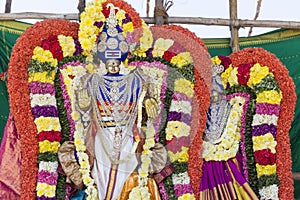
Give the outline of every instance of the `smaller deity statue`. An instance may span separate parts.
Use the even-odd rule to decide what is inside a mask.
[[[242,156],[238,153],[240,133],[239,129],[242,110],[242,104],[239,100],[229,101],[225,98],[224,89],[222,82],[221,73],[225,70],[221,64],[213,66],[211,98],[211,102],[210,107],[207,113],[207,122],[204,134],[203,151],[204,164],[203,162],[203,173],[200,184],[200,199],[258,199],[256,195],[250,187],[243,174],[242,163]]]

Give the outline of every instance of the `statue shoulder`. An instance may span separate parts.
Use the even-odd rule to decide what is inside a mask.
[[[143,81],[148,83],[149,81],[150,83],[150,76],[142,69],[144,68],[139,67],[133,72],[135,73],[140,77],[144,80]]]

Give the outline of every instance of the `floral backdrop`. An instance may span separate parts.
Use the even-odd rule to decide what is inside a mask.
[[[70,138],[78,139],[78,150],[83,152],[81,167],[88,169],[85,165],[84,146],[80,146],[80,136],[74,133],[81,128],[76,123],[76,113],[72,113],[72,91],[69,78],[86,70],[93,71],[93,66],[83,64],[84,60],[90,60],[88,53],[92,48],[90,40],[94,42],[93,36],[102,29],[101,23],[92,24],[97,28],[92,31],[81,27],[88,27],[90,18],[85,20],[80,27],[75,23],[59,20],[50,20],[38,23],[31,27],[22,35],[13,49],[9,69],[8,90],[10,94],[11,112],[15,115],[16,124],[22,139],[22,176],[21,187],[22,197],[32,199],[35,195],[39,198],[60,196],[69,189],[64,186],[64,177],[58,175],[57,151],[60,143]],[[152,71],[151,66],[159,66],[157,73],[164,77],[168,74],[168,79],[161,79],[161,87],[167,84],[174,89],[172,93],[165,90],[161,90],[161,99],[166,99],[160,106],[169,108],[168,114],[162,113],[160,118],[167,121],[162,133],[155,138],[168,145],[168,155],[175,169],[174,174],[160,185],[161,192],[163,199],[174,198],[189,198],[193,196],[193,187],[196,192],[201,175],[201,158],[196,155],[202,146],[202,136],[205,120],[204,115],[198,115],[205,112],[209,104],[209,95],[200,96],[210,85],[208,68],[202,67],[210,64],[207,58],[206,49],[203,42],[187,30],[178,26],[166,26],[162,28],[153,26],[151,30],[155,43],[148,44],[146,39],[144,44],[128,61],[128,66],[138,66],[145,67]],[[288,141],[288,132],[293,115],[290,105],[295,104],[294,86],[285,68],[275,56],[261,49],[248,49],[231,54],[232,66],[228,66],[223,76],[225,86],[230,85],[229,93],[242,96],[247,99],[249,109],[251,105],[248,100],[256,97],[256,114],[252,114],[253,122],[246,129],[241,131],[244,143],[241,148],[243,154],[255,158],[255,162],[246,159],[244,165],[249,167],[245,175],[262,196],[270,190],[279,191],[279,197],[283,199],[290,199],[293,193],[291,174],[290,145]],[[143,33],[140,37],[141,42],[148,37],[145,25],[137,19],[120,14],[124,28],[130,33],[133,26],[143,29]],[[187,42],[178,43],[180,34],[168,35],[170,41],[164,38],[163,30],[175,30],[197,42],[202,48],[195,49]],[[177,120],[182,118],[177,111],[181,106],[190,111],[186,113],[184,119],[191,118],[191,122]],[[194,108],[193,96],[202,105],[196,114],[189,107]],[[170,75],[169,68],[174,68],[182,74],[184,78]],[[265,118],[277,126],[264,127],[261,118]],[[130,13],[130,7],[120,1],[118,6],[125,9]],[[87,176],[84,182],[89,189],[92,180]],[[93,16],[96,21],[101,21],[101,16]],[[59,116],[58,109],[67,110]],[[278,107],[272,107],[273,103],[280,105],[280,112]],[[255,96],[250,92],[248,88],[254,90]],[[174,53],[179,47],[181,53]],[[93,187],[87,192],[93,194]],[[85,36],[78,38],[77,33]],[[60,98],[65,103],[58,103]],[[249,151],[248,145],[254,146]],[[174,127],[180,128],[177,133]],[[57,66],[61,72],[57,74]],[[251,95],[245,96],[244,91]],[[105,17],[106,11],[101,11]],[[189,141],[191,135],[194,141]],[[60,90],[57,84],[62,85]],[[157,121],[157,127],[161,126]],[[178,143],[181,148],[177,149]],[[243,123],[247,124],[246,119]]]

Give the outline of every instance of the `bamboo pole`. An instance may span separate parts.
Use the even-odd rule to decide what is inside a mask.
[[[35,19],[39,20],[48,19],[58,19],[75,20],[79,20],[79,18],[78,13],[67,13],[63,14],[47,13],[28,12],[23,12],[21,13],[0,13],[0,20],[5,21],[5,20],[9,20],[28,19]]]
[[[79,15],[84,11],[86,2],[85,0],[79,0],[79,2],[77,8],[79,11]]]
[[[296,21],[289,21],[267,20],[259,20],[237,19],[233,20],[221,18],[214,18],[192,17],[168,17],[168,23],[183,24],[197,25],[226,26],[247,27],[251,27],[251,26],[255,27],[276,28],[300,29],[300,22]],[[44,19],[58,19],[75,20],[79,20],[78,13],[61,13],[57,14],[53,13],[48,13],[26,12],[21,13],[0,13],[0,21],[10,20],[31,19],[43,20]],[[148,24],[155,24],[155,19],[152,17],[143,17],[143,20]]]
[[[12,0],[6,0],[5,11],[5,13],[10,13],[11,12],[11,8]]]
[[[163,6],[163,0],[155,0],[154,16],[155,20],[155,24],[158,25],[163,25],[164,23],[164,18],[162,14],[162,10],[164,9]]]
[[[240,27],[236,26],[231,25],[230,27],[231,35],[231,39],[230,44],[232,51],[233,52],[238,51],[240,49],[239,46],[239,36],[238,32],[239,28]],[[236,20],[237,18],[237,0],[230,0],[230,19],[232,20]]]

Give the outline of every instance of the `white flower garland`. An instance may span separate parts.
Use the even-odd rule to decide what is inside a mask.
[[[85,193],[88,195],[86,200],[94,200],[98,199],[98,192],[94,185],[94,181],[90,175],[90,169],[89,158],[85,151],[86,150],[84,134],[84,127],[81,121],[81,115],[77,112],[75,107],[76,103],[75,93],[75,89],[78,89],[79,84],[79,80],[84,74],[87,70],[81,64],[77,66],[68,66],[60,71],[64,79],[71,104],[72,112],[71,114],[72,118],[75,122],[74,142],[77,155],[80,167],[80,171],[82,175],[83,182],[86,187]],[[76,76],[73,80],[69,78],[69,75]],[[79,115],[79,118],[75,117]]]
[[[220,141],[221,142],[216,145],[206,141],[203,141],[203,155],[202,153],[203,158],[207,161],[213,160],[216,161],[227,160],[233,157],[235,157],[237,152],[238,153],[240,136],[239,127],[240,122],[243,111],[243,106],[245,102],[245,99],[241,97],[235,97],[230,100],[230,105],[232,105],[232,108],[229,115],[228,122],[224,130],[224,132],[221,138],[220,137]]]
[[[182,173],[177,174],[173,174],[172,177],[172,181],[174,185],[177,184],[190,184],[190,176],[189,178],[188,173],[187,171]]]
[[[30,93],[30,98],[31,102],[30,100],[31,106],[32,108],[37,105],[40,106],[56,106],[56,101],[55,96],[54,96],[50,94],[34,94]]]
[[[278,186],[274,184],[266,187],[261,187],[263,188],[259,189],[260,199],[264,200],[265,199],[279,200],[278,193]]]
[[[176,100],[172,101],[170,108],[170,112],[174,111],[179,112],[181,112],[186,114],[190,114],[192,111],[192,107],[190,102],[188,101],[174,101]]]
[[[58,162],[51,162],[41,161],[39,164],[39,171],[43,171],[41,170],[47,171],[53,173],[55,173],[58,166]]]
[[[277,116],[273,114],[274,115],[262,114],[255,114],[253,117],[253,119],[252,126],[264,124],[268,124],[268,125],[272,124],[276,126],[277,126],[278,116]]]
[[[147,186],[149,170],[149,166],[151,162],[152,152],[150,149],[155,145],[154,137],[155,135],[155,131],[152,120],[148,120],[147,123],[147,127],[143,128],[146,135],[145,142],[141,156],[141,160],[142,162],[141,166],[138,171],[139,175],[139,179],[138,180],[139,184],[135,188],[134,187],[130,193],[129,198],[131,200],[149,200],[150,198],[150,194]]]

